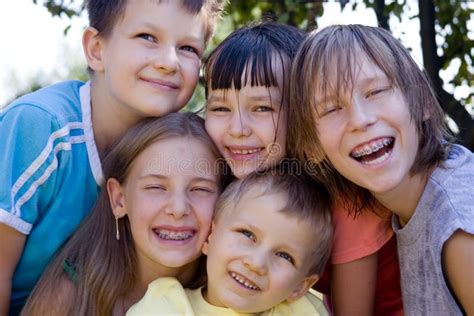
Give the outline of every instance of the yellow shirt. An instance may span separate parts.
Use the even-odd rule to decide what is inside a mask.
[[[137,303],[130,308],[126,314],[128,316],[153,315],[172,315],[195,316],[193,315],[219,316],[223,315],[230,316],[235,316],[250,315],[236,312],[230,309],[211,305],[203,298],[201,288],[195,290],[185,289],[182,286],[175,278],[167,277],[158,279],[150,284],[144,297]],[[323,316],[328,315],[321,300],[312,293],[308,292],[305,296],[294,302],[291,303],[283,302],[259,315],[278,316],[306,315]]]

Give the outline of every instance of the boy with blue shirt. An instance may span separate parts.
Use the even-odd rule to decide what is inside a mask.
[[[77,227],[89,211],[97,198],[99,187],[103,179],[101,161],[111,147],[128,129],[147,117],[161,116],[181,109],[190,99],[198,81],[201,58],[206,45],[214,30],[216,20],[222,9],[222,0],[191,0],[156,2],[141,0],[119,1],[91,0],[87,3],[90,23],[83,36],[83,47],[91,75],[91,82],[68,81],[54,85],[17,99],[0,113],[0,164],[3,169],[0,175],[0,282],[0,314],[17,314],[52,256]]]

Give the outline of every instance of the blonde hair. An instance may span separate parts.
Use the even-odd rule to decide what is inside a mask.
[[[233,211],[238,201],[251,192],[255,192],[255,186],[259,186],[263,187],[263,191],[262,195],[268,195],[276,193],[284,193],[287,197],[286,205],[282,205],[280,211],[290,216],[301,220],[311,224],[314,239],[313,248],[311,253],[312,263],[308,275],[315,273],[321,275],[328,260],[330,255],[332,242],[332,201],[328,191],[322,184],[316,181],[302,171],[300,167],[293,168],[297,162],[293,161],[289,164],[284,159],[280,164],[262,171],[257,171],[242,179],[237,180],[231,183],[224,191],[217,200],[215,209],[214,220],[218,226],[219,219],[223,213]]]

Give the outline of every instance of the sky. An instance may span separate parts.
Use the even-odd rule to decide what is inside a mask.
[[[87,25],[87,15],[70,19],[57,17],[53,18],[43,5],[41,0],[35,5],[32,0],[5,0],[0,2],[0,37],[2,41],[2,49],[0,49],[0,106],[4,104],[14,96],[18,91],[27,86],[32,80],[37,79],[42,83],[46,84],[67,79],[67,70],[73,64],[86,64],[82,52],[81,41],[82,31]],[[376,26],[376,17],[372,10],[362,10],[353,11],[348,7],[341,13],[339,4],[335,1],[329,1],[325,6],[325,13],[318,21],[320,27],[335,23],[358,23]],[[402,23],[403,27],[395,20],[391,26],[395,36],[400,37],[405,45],[413,49],[412,55],[421,64],[422,59],[419,44],[419,26],[416,20],[405,17]],[[414,14],[417,9],[416,0],[408,0]],[[65,37],[63,31],[71,23],[71,28]],[[405,34],[401,34],[400,30],[410,30]]]

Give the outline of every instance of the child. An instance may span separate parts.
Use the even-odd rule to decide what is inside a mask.
[[[288,99],[288,92],[290,65],[304,36],[300,31],[293,27],[272,22],[265,22],[250,25],[234,32],[219,45],[211,54],[205,64],[205,78],[207,94],[206,129],[228,163],[237,178],[241,178],[256,170],[278,162],[286,155],[285,140],[287,129],[305,133],[300,125],[286,124],[289,104]],[[325,277],[318,289],[333,296],[334,311],[339,314],[353,313],[359,315],[382,314],[400,315],[402,311],[398,265],[395,244],[389,221],[371,212],[365,212],[354,219],[341,205],[333,208],[335,230],[333,248],[331,259],[332,267],[331,280]],[[291,150],[294,143],[288,142],[287,147]]]
[[[339,193],[356,192],[355,201],[362,203],[380,203],[393,212],[392,224],[397,236],[404,307],[408,315],[449,315],[474,314],[474,273],[472,269],[474,260],[474,216],[471,188],[474,178],[474,155],[464,147],[450,144],[447,139],[443,113],[425,76],[406,50],[392,35],[380,28],[357,25],[329,27],[309,36],[300,49],[292,71],[292,102],[302,106],[293,108],[289,123],[304,128],[306,137],[302,137],[300,130],[291,130],[295,144],[294,151],[298,156],[325,162],[340,174],[328,178],[328,184],[338,183]]]
[[[66,244],[35,287],[23,311],[24,315],[124,315],[126,310],[143,296],[149,283],[158,277],[173,276],[188,286],[198,275],[202,245],[209,234],[215,201],[221,189],[219,170],[214,168],[219,154],[204,129],[203,120],[194,114],[172,113],[162,118],[147,120],[129,131],[113,150],[104,162],[104,174],[108,179],[96,205],[89,216]]]
[[[51,257],[77,227],[97,198],[99,187],[103,180],[101,162],[115,142],[132,126],[147,117],[155,117],[179,110],[189,101],[198,80],[201,56],[214,28],[216,18],[222,7],[221,0],[144,1],[119,1],[89,0],[87,4],[90,23],[83,36],[83,47],[92,77],[89,83],[70,81],[51,86],[16,100],[0,114],[0,165],[4,168],[0,174],[0,269],[0,314],[7,314],[11,294],[11,308],[17,313]]]
[[[129,310],[128,315],[160,314],[179,315],[236,315],[240,313],[279,315],[326,315],[323,303],[312,294],[304,295],[317,280],[329,256],[332,233],[329,195],[324,188],[302,176],[293,175],[287,171],[275,168],[261,173],[256,173],[232,183],[218,199],[210,236],[204,246],[203,251],[207,256],[207,266],[208,278],[207,286],[194,290],[185,289],[174,279],[160,279],[151,284],[144,298]]]

